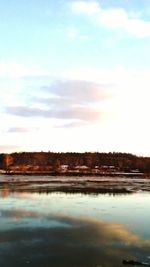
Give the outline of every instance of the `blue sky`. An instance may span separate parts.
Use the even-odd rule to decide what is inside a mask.
[[[149,0],[131,0],[72,1],[56,0],[58,1],[38,0],[23,1],[15,0],[0,1],[0,31],[1,35],[0,50],[0,114],[1,118],[0,137],[0,151],[4,152],[41,150],[48,151],[115,151],[128,152],[140,155],[150,155],[150,145],[149,140],[150,132],[149,119],[150,109],[149,105],[150,91],[150,4]]]

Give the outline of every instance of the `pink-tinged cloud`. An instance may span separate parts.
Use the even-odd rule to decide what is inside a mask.
[[[72,126],[74,126],[77,120],[79,123],[83,122],[91,123],[101,119],[103,115],[103,109],[101,104],[106,101],[111,97],[110,92],[110,86],[102,85],[97,83],[84,81],[72,80],[61,80],[53,82],[51,86],[43,86],[40,90],[42,94],[42,97],[36,96],[36,92],[33,96],[33,91],[30,100],[30,106],[25,105],[23,106],[10,106],[6,107],[6,112],[12,115],[23,117],[37,117],[68,120],[74,120]],[[16,129],[13,128],[9,131],[15,131]],[[22,127],[21,129],[17,129],[20,131],[22,131]]]
[[[28,133],[33,132],[37,130],[37,128],[33,128],[29,127],[30,128],[26,127],[11,127],[6,131],[9,133]]]

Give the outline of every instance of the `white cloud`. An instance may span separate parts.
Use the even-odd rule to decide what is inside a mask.
[[[106,26],[112,28],[114,28],[121,27],[119,28],[126,27],[126,22],[127,24],[128,18],[126,12],[122,9],[109,9],[111,10],[106,10],[101,13],[99,17],[99,22]]]
[[[148,22],[138,19],[131,19],[133,20],[128,20],[127,26],[126,29],[127,29],[129,33],[136,35],[138,37],[143,38],[150,37],[150,22]]]
[[[136,37],[143,38],[150,37],[150,22],[139,19],[129,18],[129,17],[126,11],[122,9],[111,9],[107,10],[102,10],[104,11],[100,14],[98,19],[99,23],[109,28],[114,29],[120,29],[132,34],[136,36]]]
[[[99,4],[95,1],[90,2],[86,1],[87,2],[83,1],[75,1],[73,2],[72,2],[70,6],[71,6],[72,11],[79,14],[83,14],[87,15],[96,14],[100,12],[100,8]]]
[[[127,13],[127,11],[122,8],[112,8],[104,9],[100,6],[98,2],[94,1],[95,2],[79,1],[76,1],[72,2],[71,7],[72,11],[78,14],[82,14],[90,16],[94,18],[100,27],[101,26],[106,27],[112,29],[112,30],[119,29],[131,34],[139,38],[146,38],[150,37],[150,21],[147,21],[141,18],[134,13],[131,14],[133,15]]]

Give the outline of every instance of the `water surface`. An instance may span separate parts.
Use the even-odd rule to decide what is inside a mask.
[[[15,192],[9,191],[7,187],[3,187],[0,191],[0,266],[5,267],[22,267],[26,266],[37,267],[46,267],[50,266],[55,267],[79,267],[122,266],[122,259],[132,259],[145,262],[150,263],[150,195],[148,192],[138,192],[131,194],[83,194],[79,193],[73,194],[68,194],[60,192],[44,193]]]

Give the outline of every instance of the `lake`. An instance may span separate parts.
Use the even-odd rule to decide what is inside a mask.
[[[18,180],[15,191],[15,185],[3,184],[0,188],[0,267],[22,267],[26,266],[37,267],[89,267],[112,266],[116,267],[123,266],[122,260],[134,260],[142,262],[150,263],[150,192],[141,190],[133,191],[127,194],[111,193],[104,192],[106,194],[94,193],[72,193],[47,191],[47,192],[39,190],[36,177],[36,183],[31,186],[23,183],[20,191],[18,188]],[[10,184],[12,177],[7,177]],[[45,178],[45,183],[47,183],[48,178]],[[4,182],[4,176],[0,180]],[[128,185],[131,185],[131,181],[128,181]],[[147,187],[150,181],[146,181]],[[26,190],[33,188],[34,186],[34,190]],[[44,185],[41,183],[40,188]],[[36,193],[36,186],[38,189]]]

